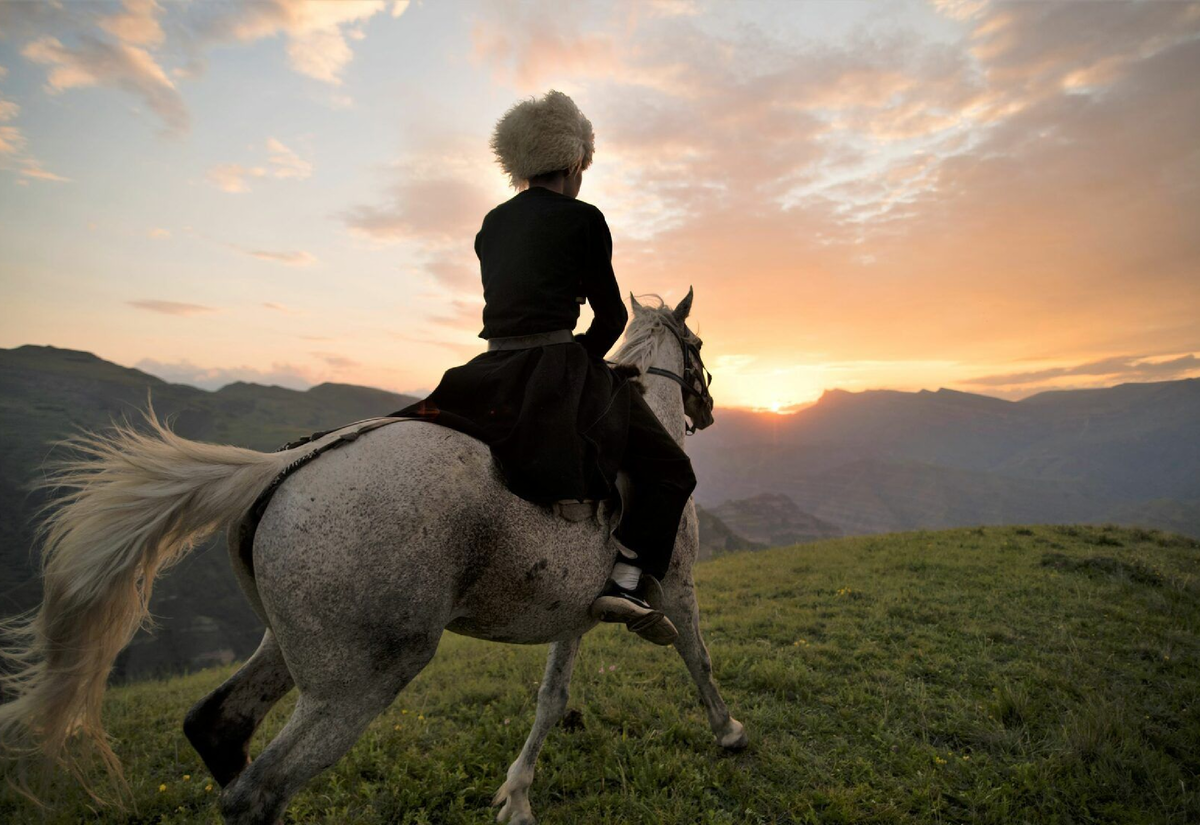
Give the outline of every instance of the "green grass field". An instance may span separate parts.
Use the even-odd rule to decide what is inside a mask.
[[[991,823],[1200,823],[1200,576],[1200,543],[1151,531],[1074,527],[964,529],[846,539],[721,558],[697,567],[705,633],[723,694],[753,740],[748,751],[730,756],[716,748],[682,662],[671,648],[654,648],[616,626],[603,626],[585,639],[571,694],[583,727],[558,729],[548,738],[530,798],[541,823]],[[337,766],[308,785],[289,808],[288,822],[485,824],[495,816],[488,804],[530,727],[546,650],[480,642],[446,634],[436,658]],[[229,674],[228,668],[111,690],[105,712],[133,790],[136,810],[95,809],[81,791],[65,790],[44,814],[9,795],[0,797],[0,822],[219,823],[215,787],[180,732],[185,709]],[[295,695],[277,707],[254,742],[257,750],[284,723]]]

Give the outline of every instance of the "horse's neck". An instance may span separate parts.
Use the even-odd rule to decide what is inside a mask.
[[[641,378],[647,389],[644,397],[648,405],[656,415],[666,430],[680,446],[684,447],[685,431],[685,422],[682,400],[681,388],[676,382],[666,377],[647,374]],[[677,373],[679,365],[672,364],[665,367]]]

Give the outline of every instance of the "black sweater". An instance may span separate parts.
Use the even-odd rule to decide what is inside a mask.
[[[593,307],[594,319],[587,331],[574,337],[592,356],[602,359],[624,330],[628,318],[611,264],[612,246],[611,234],[601,211],[593,205],[540,186],[532,186],[491,210],[485,217],[473,244],[480,261],[485,303],[481,338],[525,335],[560,329],[574,329],[579,318],[579,305],[586,299]]]

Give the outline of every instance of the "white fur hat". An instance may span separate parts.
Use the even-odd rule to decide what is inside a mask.
[[[591,124],[568,95],[552,89],[540,101],[532,98],[515,103],[497,122],[490,144],[502,169],[508,174],[513,189],[521,189],[536,175],[559,170],[585,169],[590,166],[594,151],[594,134]]]

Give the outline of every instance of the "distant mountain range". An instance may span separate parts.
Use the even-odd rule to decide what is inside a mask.
[[[35,605],[41,596],[36,578],[37,560],[33,553],[33,514],[45,497],[28,489],[46,458],[55,458],[54,441],[84,429],[102,429],[123,416],[138,424],[149,391],[157,416],[168,419],[173,429],[188,438],[271,451],[306,434],[397,410],[416,399],[366,387],[326,383],[302,391],[237,382],[213,392],[163,381],[138,370],[122,367],[85,352],[41,346],[24,346],[0,352],[0,613],[12,613]],[[154,634],[142,633],[117,661],[117,676],[174,672],[247,656],[257,645],[262,629],[235,583],[226,556],[223,535],[210,540],[157,583],[150,608],[159,625]]]
[[[1200,379],[1045,394],[1015,402],[957,392],[828,391],[816,404],[790,416],[718,408],[715,426],[687,441],[699,481],[701,557],[851,534],[980,524],[1106,522],[1155,527],[1200,537]],[[184,437],[267,450],[313,432],[389,412],[413,402],[413,398],[376,389],[327,383],[302,391],[237,382],[213,392],[171,383],[80,351],[38,346],[0,350],[0,614],[32,607],[39,598],[31,519],[44,498],[29,487],[46,458],[54,458],[53,442],[82,429],[101,429],[122,415],[136,422],[150,392],[156,412]],[[156,586],[151,609],[160,622],[155,634],[142,633],[118,661],[118,677],[171,672],[247,656],[257,644],[260,628],[229,572],[222,536],[189,557]]]
[[[802,511],[852,534],[987,524],[1107,522],[1156,527],[1200,537],[1200,378],[1157,383],[1126,384],[1107,389],[1047,392],[1016,402],[959,392],[829,391],[812,407],[787,417],[723,409],[710,429],[688,441],[698,478],[697,501],[709,507],[766,493],[787,495]]]

